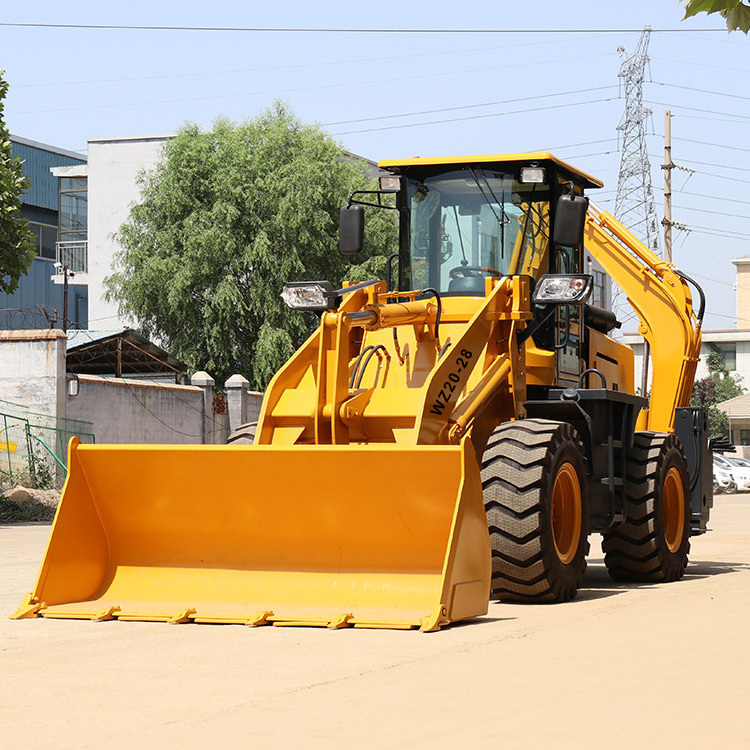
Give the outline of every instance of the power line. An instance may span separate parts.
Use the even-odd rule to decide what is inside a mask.
[[[530,34],[536,35],[559,34],[611,34],[640,33],[642,29],[623,28],[609,29],[541,29],[537,28],[523,29],[451,28],[434,29],[418,28],[361,28],[313,27],[250,27],[228,26],[197,26],[85,24],[37,23],[0,22],[0,27],[77,30],[157,31],[203,32],[220,33],[329,34],[444,34],[448,35],[467,34],[490,34],[495,35]],[[726,28],[699,28],[695,29],[675,28],[651,29],[651,33],[726,33]]]
[[[675,191],[680,195],[687,195],[697,197],[719,200],[726,202],[737,203],[745,205],[750,205],[750,201],[745,201],[736,199],[726,198],[721,196],[701,194],[691,192],[687,191]]]
[[[494,101],[482,103],[403,113],[340,121],[321,123],[322,127],[330,127],[340,125],[391,119],[454,111],[458,111],[491,106],[496,106],[559,96],[575,95],[617,88],[613,85],[541,95],[519,97],[513,99]]]
[[[224,70],[205,71],[188,73],[176,73],[146,76],[133,76],[120,78],[49,82],[23,84],[13,83],[15,89],[87,85],[109,83],[127,83],[131,82],[215,76],[306,69],[321,67],[335,67],[376,63],[437,57],[444,58],[449,55],[463,55],[478,52],[491,52],[513,48],[522,48],[552,44],[549,42],[533,42],[521,44],[476,47],[454,50],[441,50],[437,52],[414,53],[414,54],[315,62]],[[597,54],[567,58],[563,61],[587,60],[599,57],[610,57],[613,53]],[[546,63],[547,61],[524,61],[523,66]],[[555,60],[556,64],[564,60]]]
[[[158,104],[170,104],[258,96],[341,88],[352,86],[360,86],[372,84],[397,83],[406,81],[439,78],[447,76],[508,69],[507,65],[492,67],[486,67],[458,70],[453,69],[439,72],[419,75],[387,78],[381,77],[374,79],[347,82],[329,83],[313,86],[299,86],[283,89],[271,89],[260,91],[244,91],[197,97],[189,97],[177,99],[144,101],[140,102],[119,102],[111,104],[80,105],[61,108],[18,111],[15,115],[44,114],[49,113],[88,110],[125,108],[137,106],[152,106]]]
[[[736,213],[719,212],[714,210],[689,207],[673,205],[673,208],[679,209],[683,211],[688,211],[697,212],[715,215],[732,217],[739,218]]]
[[[688,231],[724,237],[730,239],[750,239],[750,234],[747,233],[735,232],[731,230],[720,230],[713,227],[704,227],[691,225]]]
[[[344,131],[332,133],[332,135],[337,136],[352,134],[356,134],[423,126],[497,117],[543,111],[609,102],[617,100],[615,98],[607,98],[581,102],[577,102],[534,108],[527,108],[520,110],[508,111],[463,117],[429,121],[417,123],[394,125],[356,130]]]
[[[724,180],[743,183],[750,183],[750,180],[746,180],[739,178],[707,172],[702,170],[690,169],[690,171],[696,174],[713,177]],[[687,158],[683,160],[692,164],[696,164],[704,166],[711,166],[723,169],[727,169],[745,172],[749,170],[744,167],[738,167],[702,162]],[[656,159],[661,158],[650,155]],[[684,140],[682,139],[672,139],[675,140]]]
[[[745,180],[743,179],[710,173],[700,170],[694,170],[696,174],[700,174],[706,176],[717,178],[722,180],[750,184],[750,180]]]
[[[666,83],[653,80],[649,82],[655,85],[688,91],[708,94],[743,100],[750,101],[750,96],[745,96],[718,91],[702,89],[674,84]]]
[[[685,110],[718,115],[732,117],[744,120],[750,119],[750,116],[724,112],[709,110],[702,108],[693,107],[671,103],[660,102],[656,101],[648,101],[645,103],[655,106],[661,106],[673,109]]]
[[[682,60],[676,60],[668,58],[657,57],[651,57],[651,59],[657,61],[674,63],[678,65],[687,65],[699,67],[703,70],[708,69],[714,69],[726,72],[726,66],[718,65],[712,65],[708,64],[703,61],[697,62],[694,60],[690,61]],[[750,73],[750,69],[745,69],[733,67],[733,73],[743,72]]]
[[[731,146],[720,143],[708,143],[705,141],[701,141],[692,139],[682,138],[677,138],[673,140],[677,140],[681,142],[696,144],[706,146],[704,145],[709,145],[729,150],[746,152],[750,154],[750,148],[745,148],[737,146]],[[750,120],[750,117],[746,118]]]

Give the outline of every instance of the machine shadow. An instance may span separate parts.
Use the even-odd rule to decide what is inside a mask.
[[[582,601],[600,599],[621,594],[634,589],[648,588],[661,585],[657,582],[623,582],[611,580],[603,561],[589,561],[586,573],[583,579],[581,588],[577,594],[576,601]],[[750,563],[739,562],[690,561],[682,580],[697,580],[741,571],[750,569]]]

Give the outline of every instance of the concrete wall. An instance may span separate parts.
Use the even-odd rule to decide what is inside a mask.
[[[224,444],[229,433],[241,424],[257,420],[263,394],[248,392],[245,378],[235,375],[227,381],[227,398],[214,394],[214,380],[202,371],[191,377],[191,386],[185,386],[132,379],[81,375],[77,377],[77,395],[67,394],[67,418],[92,422],[97,443],[175,444]]]
[[[152,136],[154,137],[88,140],[88,209],[89,327],[98,330],[132,326],[133,322],[119,317],[116,304],[104,300],[104,278],[112,273],[113,256],[119,248],[113,237],[127,219],[132,206],[140,201],[140,190],[137,185],[137,177],[142,170],[152,169],[159,160],[163,146],[170,136]]]
[[[0,331],[0,399],[24,406],[31,411],[60,418],[65,418],[66,364],[65,360],[66,336],[61,330],[34,330]]]
[[[204,390],[199,387],[157,383],[125,378],[106,378],[88,375],[79,375],[77,395],[67,395],[67,412],[69,418],[89,421],[93,423],[97,443],[163,443],[194,444],[203,442],[204,404]]]

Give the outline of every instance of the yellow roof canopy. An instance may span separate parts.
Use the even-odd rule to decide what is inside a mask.
[[[541,162],[551,162],[563,172],[582,183],[584,187],[593,188],[603,187],[603,182],[596,178],[547,152],[527,152],[525,153],[501,154],[437,157],[416,157],[404,159],[387,159],[379,162],[378,167],[385,170],[400,171],[400,167],[453,165],[472,164],[516,164],[536,161]]]

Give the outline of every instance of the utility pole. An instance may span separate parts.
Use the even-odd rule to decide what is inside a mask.
[[[665,111],[665,143],[664,148],[665,152],[664,163],[661,168],[664,170],[664,216],[662,223],[664,230],[664,258],[666,262],[672,263],[672,225],[671,200],[672,196],[671,187],[671,173],[675,166],[672,159],[671,150],[671,110]]]
[[[68,319],[67,315],[68,305],[68,266],[64,264],[63,271],[64,275],[63,294],[63,331],[67,332]]]

